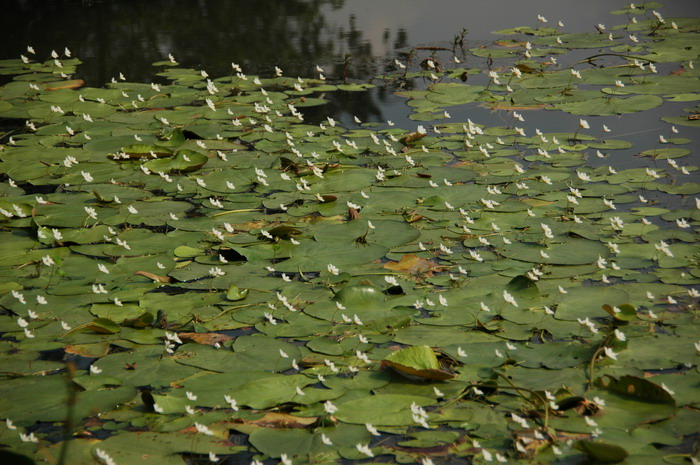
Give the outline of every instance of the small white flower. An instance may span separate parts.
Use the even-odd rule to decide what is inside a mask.
[[[99,374],[103,371],[100,368],[93,364],[94,365],[90,365],[90,369],[89,370],[91,374]]]
[[[205,435],[214,436],[214,432],[205,425],[195,422],[195,427],[198,433],[205,434]]]
[[[617,354],[609,347],[604,347],[604,351],[606,356],[614,360],[617,360]]]
[[[363,445],[359,443],[356,446],[356,448],[359,452],[368,456],[369,457],[374,457],[374,455],[371,450],[369,446],[370,445]]]
[[[224,396],[225,402],[229,404],[230,408],[237,412],[238,408],[236,400],[227,395]]]
[[[23,433],[20,433],[19,435],[22,442],[28,442],[37,443],[40,441],[36,437],[33,432],[28,435]]]
[[[518,307],[517,301],[515,299],[511,294],[506,291],[508,290],[504,290],[503,293],[503,298],[505,302],[510,304],[516,307]]]
[[[209,275],[214,278],[216,277],[223,276],[226,274],[221,268],[217,267],[213,267],[209,269]]]
[[[546,238],[550,239],[554,238],[554,236],[551,229],[547,224],[543,223],[541,223],[541,227],[543,231]]]
[[[374,436],[380,436],[380,433],[374,428],[372,424],[368,423],[365,424],[367,430]]]
[[[322,405],[324,405],[324,409],[327,413],[332,415],[334,413],[337,411],[337,407],[329,400]]]

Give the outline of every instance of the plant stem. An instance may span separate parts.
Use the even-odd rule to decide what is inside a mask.
[[[66,419],[63,426],[63,440],[57,465],[65,465],[68,454],[69,445],[72,439],[72,435],[74,427],[74,418],[75,406],[77,399],[78,387],[73,381],[76,369],[76,366],[74,362],[67,362],[66,381],[68,396],[66,403]]]

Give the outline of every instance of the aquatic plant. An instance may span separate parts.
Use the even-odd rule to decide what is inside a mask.
[[[207,463],[239,453],[253,462],[312,463],[375,458],[430,464],[460,456],[474,462],[549,462],[584,454],[600,462],[683,461],[692,451],[682,443],[697,431],[698,296],[697,235],[700,185],[691,177],[698,168],[683,161],[698,126],[697,106],[681,114],[661,114],[664,125],[655,144],[633,149],[649,166],[629,168],[614,154],[632,147],[607,116],[668,109],[667,102],[698,101],[698,19],[662,17],[650,2],[618,11],[637,20],[609,29],[599,24],[592,33],[571,34],[544,24],[498,32],[519,35],[456,57],[449,48],[408,66],[400,61],[372,82],[334,84],[322,79],[288,77],[277,67],[268,77],[247,75],[233,62],[231,75],[213,79],[203,70],[180,68],[173,56],[155,64],[161,83],[134,83],[120,75],[104,88],[92,88],[71,77],[80,63],[68,50],[42,61],[31,47],[20,59],[0,60],[0,73],[14,78],[0,88],[0,117],[27,122],[4,133],[0,161],[1,353],[4,379],[0,383],[0,456],[9,461],[31,456],[36,463]],[[319,125],[305,121],[304,108],[324,105],[324,92],[359,92],[408,80],[425,81],[424,88],[404,91],[416,129],[360,120],[345,127],[330,116]],[[535,111],[557,111],[577,115],[570,132],[552,132],[543,127],[528,135],[520,122],[537,118]],[[505,126],[495,127],[452,116],[471,105],[484,105],[509,116]]]

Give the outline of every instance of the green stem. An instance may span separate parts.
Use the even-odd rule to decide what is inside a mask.
[[[254,304],[245,304],[234,306],[228,309],[224,310],[218,314],[208,319],[203,319],[202,322],[206,323],[214,320],[234,310],[236,310],[242,308],[249,307],[258,305],[260,305],[256,303]]]
[[[578,62],[573,64],[587,63],[592,64],[591,62],[596,58],[606,56],[614,56],[623,58],[643,60],[647,62],[657,62],[654,60],[650,60],[645,57],[625,54],[609,53],[601,53],[599,54],[593,55]]]
[[[67,368],[66,377],[68,393],[68,397],[66,403],[66,419],[63,428],[63,440],[57,465],[65,465],[68,454],[69,445],[72,437],[74,426],[74,417],[75,405],[77,401],[77,386],[73,381],[74,376],[76,369],[74,362],[67,362]]]
[[[612,335],[610,332],[603,341],[598,347],[594,353],[591,359],[589,366],[589,377],[586,388],[587,393],[592,387],[594,376],[595,362],[597,358],[604,350]]]

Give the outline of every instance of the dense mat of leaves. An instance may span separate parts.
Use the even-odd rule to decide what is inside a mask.
[[[401,92],[421,126],[409,129],[359,121],[345,128],[329,117],[320,125],[304,121],[304,108],[323,105],[328,92],[366,92],[372,84],[330,84],[320,79],[246,76],[234,63],[231,76],[212,79],[203,71],[179,68],[173,59],[155,64],[168,84],[145,84],[116,79],[104,88],[89,88],[71,77],[80,60],[57,56],[43,62],[34,55],[0,62],[0,73],[13,79],[0,88],[0,117],[26,122],[26,128],[5,132],[0,157],[0,352],[3,378],[0,382],[0,456],[55,463],[63,450],[71,464],[201,463],[238,454],[248,460],[304,464],[376,458],[404,463],[439,463],[458,456],[474,462],[551,463],[588,456],[604,462],[651,463],[685,463],[698,423],[698,256],[696,248],[700,184],[693,180],[697,168],[685,162],[698,127],[697,106],[684,114],[664,113],[665,102],[700,100],[697,69],[699,20],[661,17],[651,2],[618,12],[640,20],[589,34],[568,34],[550,26],[499,31],[520,36],[470,51],[469,61],[485,67],[467,68],[433,53],[378,78],[390,83],[426,79],[425,88]],[[665,123],[657,145],[633,148],[647,167],[618,167],[615,152],[629,154],[634,141],[589,123],[585,116],[620,115],[654,109]],[[525,110],[558,111],[582,116],[570,133],[523,130],[520,121],[538,115]],[[509,123],[497,128],[449,117],[451,110],[478,103],[502,111]],[[601,66],[558,67],[567,52],[602,48]]]

